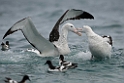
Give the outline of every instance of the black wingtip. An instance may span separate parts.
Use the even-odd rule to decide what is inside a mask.
[[[13,33],[17,31],[18,30],[20,29],[13,30],[13,31],[10,29],[18,23],[24,20],[29,19],[30,19],[30,17],[26,17],[18,21],[7,31],[3,37],[3,39],[8,35]]]
[[[8,35],[13,33],[14,32],[18,30],[12,31],[11,32],[11,27],[5,34],[3,37],[3,39]]]
[[[11,30],[9,29],[5,34],[3,37],[3,39],[8,35],[10,34]]]
[[[93,15],[92,15],[89,13],[84,11],[84,12],[81,16],[81,18],[90,19],[94,19]]]

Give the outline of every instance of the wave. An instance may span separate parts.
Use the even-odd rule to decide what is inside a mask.
[[[89,51],[85,51],[87,52],[79,52],[73,56],[79,59],[86,60],[91,60],[91,52]]]

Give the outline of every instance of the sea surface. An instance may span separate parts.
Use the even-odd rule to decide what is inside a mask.
[[[31,81],[27,81],[27,83],[124,83],[124,0],[0,0],[0,43],[7,40],[11,42],[10,43],[11,49],[7,51],[1,51],[0,49],[0,83],[4,83],[4,81],[5,77],[9,77],[14,79],[18,81],[20,81],[25,74],[29,75]],[[48,39],[50,31],[51,31],[54,25],[59,18],[67,9],[80,9],[86,11],[90,13],[94,16],[94,20],[91,20],[87,19],[83,20],[67,21],[71,23],[72,23],[77,27],[82,27],[83,25],[87,25],[91,26],[94,31],[95,32],[100,35],[111,35],[113,39],[112,59],[99,61],[93,60],[92,62],[88,57],[90,54],[88,47],[87,36],[83,33],[81,37],[76,35],[71,32],[69,32],[68,39],[68,43],[71,50],[71,53],[64,57],[66,58],[64,59],[74,62],[78,63],[78,67],[74,69],[69,69],[68,71],[64,72],[48,72],[47,69],[48,69],[47,65],[44,65],[45,61],[49,59],[52,60],[54,65],[58,65],[58,57],[55,57],[43,58],[32,52],[27,52],[26,49],[31,48],[33,48],[27,41],[21,32],[21,31],[16,32],[6,37],[4,41],[2,38],[8,29],[15,23],[19,20],[25,17],[30,17],[40,34],[47,39]]]

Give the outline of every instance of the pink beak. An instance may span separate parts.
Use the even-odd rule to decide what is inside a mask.
[[[81,28],[77,28],[73,30],[73,32],[80,36],[82,36],[82,34],[83,33],[79,32]]]

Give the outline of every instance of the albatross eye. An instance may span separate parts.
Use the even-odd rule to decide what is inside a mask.
[[[72,28],[74,26],[69,26]]]

